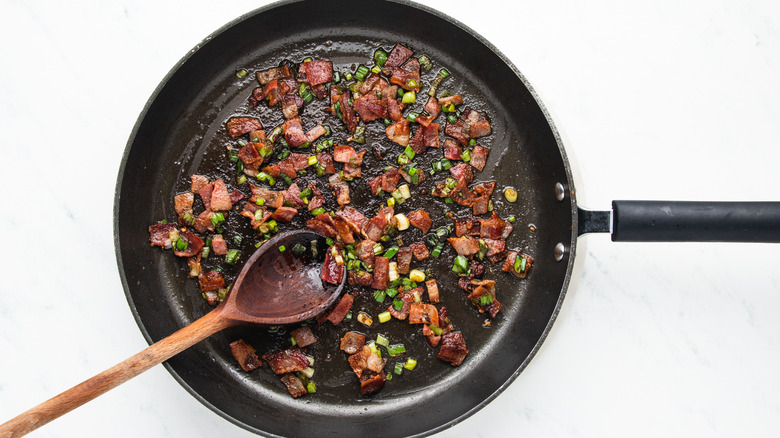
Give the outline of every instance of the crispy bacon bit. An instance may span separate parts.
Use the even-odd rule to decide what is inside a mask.
[[[416,92],[420,91],[420,79],[419,62],[417,62],[417,70],[414,69],[414,63],[409,62],[417,59],[412,57],[409,61],[399,68],[394,69],[390,78],[390,83],[397,85],[406,90]]]
[[[221,272],[217,271],[207,271],[201,273],[198,277],[200,292],[215,291],[225,287],[225,281],[223,276]]]
[[[390,119],[395,122],[399,122],[405,120],[402,113],[403,104],[394,98],[395,94],[394,92],[392,95],[387,95],[384,99],[387,110],[387,114]],[[397,90],[397,86],[392,86],[395,87]]]
[[[410,127],[409,123],[405,118],[399,121],[388,126],[385,131],[388,138],[394,142],[404,147],[408,145],[410,140]]]
[[[288,391],[290,395],[294,398],[298,398],[304,395],[309,394],[301,379],[296,375],[292,373],[289,373],[282,376],[280,380],[284,384]]]
[[[343,264],[338,264],[336,260],[332,255],[330,248],[326,254],[322,269],[321,278],[324,281],[331,284],[340,284],[343,278],[345,268]]]
[[[212,237],[212,250],[215,255],[226,255],[228,251],[227,243],[224,238],[221,234],[214,234]]]
[[[167,249],[171,248],[171,244],[170,235],[172,231],[176,230],[176,225],[167,223],[157,222],[159,223],[154,224],[149,227],[150,237],[150,244],[153,246],[158,246]]]
[[[312,143],[322,136],[328,133],[325,127],[320,124],[315,126],[305,133],[305,137],[306,135],[307,142]]]
[[[418,126],[413,134],[409,140],[408,145],[410,147],[414,150],[415,154],[423,154],[427,149],[424,143],[424,136],[425,126]]]
[[[373,275],[372,288],[377,289],[383,290],[388,288],[389,282],[389,258],[380,256],[376,256],[374,259],[374,268]]]
[[[366,344],[360,351],[348,357],[348,362],[361,383],[361,394],[368,395],[376,392],[383,387],[385,379],[384,374],[382,371],[388,359],[384,359],[373,353]]]
[[[491,125],[485,116],[470,108],[463,109],[460,119],[464,124],[463,133],[467,135],[471,139],[491,134]]]
[[[314,231],[331,238],[335,238],[337,234],[333,221],[328,213],[323,213],[312,219],[307,221],[307,229]]]
[[[443,147],[444,157],[451,160],[462,160],[462,150],[456,141],[450,138],[446,138],[444,142]]]
[[[421,125],[427,127],[439,114],[441,110],[439,103],[435,97],[431,96],[427,102],[423,109],[427,114],[422,114],[418,116],[415,120]],[[438,132],[438,126],[437,129]]]
[[[429,300],[432,303],[438,303],[440,299],[438,285],[435,279],[430,279],[425,282]]]
[[[196,217],[195,222],[193,226],[198,233],[203,233],[207,231],[215,231],[215,227],[211,220],[215,213],[210,210],[205,210]]]
[[[420,261],[430,256],[430,254],[426,245],[422,243],[412,243],[409,247],[416,260]]]
[[[489,219],[479,219],[480,223],[480,237],[492,239],[502,239],[503,232],[508,223],[502,220],[494,211]]]
[[[521,278],[525,278],[534,260],[529,256],[525,254],[522,254],[518,251],[508,251],[506,259],[504,264],[502,267],[502,271],[509,272],[516,277]],[[514,268],[516,260],[516,257],[522,257],[526,259],[526,265],[525,269],[521,272],[517,272]]]
[[[441,347],[437,357],[449,363],[455,367],[461,365],[469,351],[466,346],[465,340],[461,332],[457,331],[442,335]]]
[[[256,76],[258,81],[261,85],[265,85],[273,80],[292,76],[291,75],[288,65],[283,65],[279,67],[271,68],[265,70],[256,72]]]
[[[380,192],[380,190],[385,193],[392,193],[397,187],[398,182],[400,181],[401,175],[397,168],[393,168],[369,181],[368,184],[373,194],[377,196]]]
[[[334,191],[338,205],[345,205],[350,203],[350,193],[348,184],[337,174],[333,174],[328,178],[329,184]]]
[[[248,372],[262,366],[262,364],[257,355],[254,348],[242,339],[239,339],[230,343],[231,352],[243,371]]]
[[[332,156],[328,153],[320,153],[316,155],[318,161],[317,166],[323,169],[325,174],[331,174],[336,173],[334,162]]]
[[[468,184],[472,181],[474,176],[472,169],[467,163],[461,163],[457,165],[450,168],[450,172],[455,179],[459,181],[463,181]]]
[[[429,123],[425,128],[423,136],[423,144],[428,148],[440,148],[439,132],[440,128],[440,124],[436,123]]]
[[[213,190],[211,193],[209,209],[213,211],[228,211],[232,209],[232,200],[225,184],[220,178],[213,182]]]
[[[358,285],[368,287],[370,287],[373,281],[373,277],[371,273],[364,271],[348,271],[348,284],[353,285]]]
[[[421,230],[424,233],[428,233],[432,225],[432,222],[429,215],[426,211],[422,210],[417,210],[409,213],[407,216],[409,220],[410,224]]]
[[[404,247],[399,249],[396,256],[398,273],[402,275],[406,275],[410,272],[410,268],[413,256],[411,248],[407,247]]]
[[[317,340],[312,331],[308,326],[303,326],[296,329],[292,330],[291,335],[292,339],[294,340],[296,345],[302,348],[306,347],[315,343]]]
[[[362,350],[365,344],[366,335],[353,331],[349,331],[340,339],[340,349],[349,354],[354,354]]]
[[[352,230],[346,220],[342,216],[334,215],[332,218],[334,223],[337,234],[341,240],[345,244],[350,244],[355,243],[355,239],[353,235]]]
[[[392,207],[383,207],[376,216],[366,222],[361,232],[364,237],[374,241],[379,241],[383,235],[387,233],[392,226],[391,220],[393,219],[394,211]]]
[[[405,320],[409,315],[410,307],[414,299],[415,292],[421,293],[422,288],[414,288],[416,289],[401,291],[394,299],[400,299],[402,303],[401,309],[396,309],[392,303],[387,309],[391,316],[397,319],[401,320]]]
[[[298,211],[296,208],[282,206],[277,209],[272,213],[271,218],[279,222],[284,222],[286,223],[291,221]]]
[[[234,138],[253,131],[262,129],[262,125],[259,119],[251,117],[231,117],[227,123],[227,127],[229,135]]]
[[[334,215],[343,217],[350,228],[354,233],[359,234],[364,225],[368,221],[365,215],[359,211],[352,207],[347,205],[342,207],[334,213],[336,214]]]
[[[410,49],[400,44],[396,44],[388,55],[385,63],[383,67],[388,68],[394,68],[399,67],[405,63],[413,54],[414,52]]]
[[[346,126],[349,133],[353,135],[358,124],[358,121],[353,108],[349,103],[349,93],[345,93],[340,96],[340,109],[342,116],[343,121]]]
[[[180,257],[191,257],[196,255],[200,253],[204,245],[204,241],[199,237],[190,231],[189,230],[179,231],[179,238],[184,240],[187,244],[187,248],[183,250],[178,250],[174,248],[174,254]]]
[[[425,324],[438,326],[439,324],[438,313],[436,309],[432,304],[418,303],[413,303],[410,305],[409,320],[409,324]]]
[[[465,235],[476,236],[480,236],[480,222],[478,218],[472,217],[466,217],[460,218],[460,217],[455,219],[455,233],[458,238]]]
[[[299,347],[295,346],[282,350],[273,351],[263,355],[262,357],[271,367],[273,372],[278,375],[299,371],[302,371],[309,367],[310,363],[304,352]]]
[[[476,306],[479,312],[483,313],[487,312],[491,318],[495,318],[502,306],[496,298],[495,291],[494,281],[490,280],[476,282],[472,279],[472,284],[476,285],[472,293],[467,298]]]
[[[300,118],[295,117],[289,119],[283,124],[283,128],[285,139],[291,147],[298,147],[304,144],[307,140],[306,135],[303,130]]]
[[[194,195],[192,192],[185,192],[174,196],[174,209],[179,217],[180,221],[187,215],[192,215],[193,211]]]
[[[200,189],[209,184],[209,180],[207,177],[200,175],[194,174],[190,176],[191,180],[191,192],[198,193]]]
[[[365,123],[367,123],[378,119],[385,118],[387,113],[386,103],[377,97],[376,93],[369,92],[361,96],[353,102],[355,111],[357,112],[361,120]]]
[[[480,145],[475,145],[471,153],[471,159],[468,163],[479,171],[483,170],[488,156],[490,151],[491,150]]]
[[[354,301],[354,297],[350,293],[345,293],[341,298],[339,302],[328,315],[326,319],[334,325],[339,325],[343,320],[346,316],[350,310]]]
[[[447,239],[452,246],[459,255],[467,257],[471,256],[479,252],[479,245],[477,239],[470,236],[462,236],[453,238],[451,237]]]
[[[333,80],[333,67],[331,61],[317,60],[306,62],[301,64],[300,68],[304,70],[307,79],[310,85],[313,86],[324,84]]]
[[[487,213],[489,209],[489,204],[490,198],[495,188],[496,182],[486,182],[475,185],[472,187],[477,196],[474,199],[472,205],[474,215],[481,215]]]
[[[370,239],[365,239],[356,244],[356,252],[358,259],[365,264],[368,269],[373,269],[374,262],[375,256],[373,248],[376,242]]]

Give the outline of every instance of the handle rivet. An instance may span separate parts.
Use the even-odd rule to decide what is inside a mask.
[[[565,194],[566,196],[564,185],[559,182],[555,184],[555,191],[556,199],[559,201],[563,201],[565,198]]]
[[[559,262],[563,259],[566,249],[563,243],[559,242],[560,243],[557,243],[554,249],[554,256],[556,261]]]

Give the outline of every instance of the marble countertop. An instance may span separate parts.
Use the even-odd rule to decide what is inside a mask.
[[[115,181],[127,138],[147,99],[171,67],[203,38],[231,20],[268,2],[87,1],[0,0],[0,228],[5,236],[0,265],[0,421],[4,421],[141,350],[146,344],[128,308],[115,262],[112,222]],[[600,1],[496,1],[435,0],[426,2],[477,31],[504,53],[531,82],[557,125],[574,166],[580,206],[608,210],[612,199],[780,200],[780,3],[768,0],[741,2],[721,0]],[[561,312],[541,351],[515,382],[485,408],[437,437],[516,435],[533,437],[778,436],[780,432],[780,244],[654,244],[612,243],[606,234],[580,237],[573,280]],[[161,365],[31,434],[37,437],[87,436],[246,437],[254,435],[226,421],[189,395]]]

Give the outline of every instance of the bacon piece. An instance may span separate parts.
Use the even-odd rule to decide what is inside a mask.
[[[232,117],[227,122],[227,127],[229,135],[233,138],[237,137],[250,132],[254,130],[258,130],[262,129],[262,125],[259,119],[251,117]]]
[[[439,114],[441,110],[440,104],[435,97],[431,96],[428,100],[424,107],[424,111],[428,113],[427,115],[419,115],[415,120],[423,126],[428,126]]]
[[[212,236],[212,245],[211,243],[212,250],[215,255],[226,255],[228,251],[227,243],[224,238],[221,234],[216,234]]]
[[[288,93],[283,96],[281,101],[282,111],[284,118],[289,120],[290,119],[296,118],[299,116],[298,109],[303,105],[303,101],[301,97],[296,93]]]
[[[432,147],[435,148],[439,148],[440,146],[439,136],[440,124],[438,123],[429,123],[425,128],[423,136],[423,144],[428,148]]]
[[[207,177],[200,175],[194,174],[190,176],[191,180],[191,192],[198,193],[200,189],[209,184],[209,180]]]
[[[414,52],[410,49],[400,44],[396,44],[387,56],[387,60],[383,66],[383,68],[394,68],[399,67],[405,63],[413,54]]]
[[[489,219],[480,219],[480,237],[484,238],[495,239],[500,239],[507,224],[507,222],[503,221],[494,211]]]
[[[346,126],[349,133],[353,135],[358,124],[358,121],[353,108],[349,103],[349,93],[345,93],[340,96],[340,109],[342,116],[343,121]]]
[[[409,324],[421,324],[434,325],[438,327],[439,324],[438,313],[436,309],[432,304],[418,303],[411,303],[409,315]]]
[[[298,398],[304,395],[309,394],[301,379],[297,375],[292,373],[284,374],[280,379],[283,384],[284,384],[290,395],[294,398]]]
[[[472,256],[479,252],[479,245],[477,239],[470,236],[462,236],[453,238],[451,237],[447,239],[452,246],[459,255],[467,257]]]
[[[345,205],[350,203],[350,194],[349,187],[345,181],[337,174],[333,174],[328,178],[329,184],[334,191],[338,205]]]
[[[393,208],[388,206],[389,207],[384,207],[379,211],[377,215],[368,221],[366,223],[361,231],[362,235],[367,238],[376,242],[380,240],[383,235],[387,233],[392,225],[391,221],[393,217],[394,212]]]
[[[390,193],[396,190],[398,182],[400,181],[401,175],[397,168],[393,168],[369,181],[368,183],[373,195],[378,195],[380,190],[386,193]]]
[[[371,287],[375,289],[383,290],[388,288],[389,282],[389,258],[381,256],[376,256],[374,259],[373,281]]]
[[[263,205],[272,208],[276,208],[281,207],[284,201],[284,197],[281,192],[271,190],[265,187],[257,186],[250,183],[251,196],[249,202],[255,205],[259,199],[264,200]]]
[[[317,340],[311,329],[307,326],[302,326],[298,328],[291,331],[291,337],[295,342],[296,345],[302,348],[314,344]]]
[[[359,234],[363,227],[367,221],[367,219],[365,215],[356,209],[350,206],[346,205],[335,212],[335,215],[343,217],[346,221],[353,233]]]
[[[480,282],[484,284],[476,283],[473,279],[471,283],[477,286],[469,295],[468,298],[481,314],[487,312],[491,318],[495,318],[502,306],[495,296],[495,292],[494,281],[491,280]],[[490,297],[484,305],[482,301],[483,297]]]
[[[309,166],[308,162],[309,154],[301,153],[297,153],[293,152],[283,161],[289,161],[292,165],[293,168],[296,172],[305,169]]]
[[[228,211],[232,209],[232,202],[231,197],[224,182],[220,178],[213,182],[213,190],[211,194],[209,209],[213,211]]]
[[[317,165],[323,169],[325,174],[331,174],[336,173],[334,162],[331,155],[328,153],[320,153],[316,155],[318,161]]]
[[[416,58],[412,58],[402,66],[393,70],[390,79],[389,78],[390,83],[395,84],[406,90],[411,91],[420,92],[420,78],[419,63]],[[416,62],[417,69],[414,68]]]
[[[352,295],[346,292],[341,298],[339,302],[328,315],[326,319],[334,325],[339,325],[343,320],[353,305],[354,299]]]
[[[334,146],[333,157],[334,161],[348,164],[352,166],[358,166],[362,165],[363,159],[366,152],[365,150],[360,151],[358,154],[353,147],[349,146],[338,145]]]
[[[200,188],[198,192],[200,196],[206,210],[211,210],[211,199],[212,193],[214,189],[214,183],[208,183]]]
[[[353,331],[347,331],[340,341],[340,349],[349,354],[354,354],[362,350],[365,344],[366,335]]]
[[[307,229],[317,232],[327,237],[335,238],[337,234],[335,227],[332,223],[328,223],[324,221],[318,219],[319,215],[317,218],[311,219],[307,221]],[[328,213],[323,213],[319,216],[325,215],[329,217]]]
[[[296,208],[300,208],[306,206],[305,202],[301,199],[301,191],[297,184],[298,183],[293,183],[285,190],[281,192],[283,196],[285,205],[290,205]]]
[[[388,118],[395,122],[399,122],[405,120],[402,113],[403,104],[398,101],[395,97],[395,93],[392,94],[388,94],[384,99],[387,112]],[[397,90],[397,86],[392,86],[395,87]]]
[[[426,245],[422,243],[414,243],[409,246],[415,259],[419,261],[423,260],[428,257],[430,254]]]
[[[441,347],[438,354],[438,358],[447,362],[454,366],[458,366],[462,364],[463,361],[469,352],[466,346],[465,340],[461,332],[455,331],[443,335],[441,341]]]
[[[419,229],[424,233],[428,233],[432,225],[432,222],[428,213],[424,210],[417,210],[409,213],[407,216],[411,225]]]
[[[196,255],[200,253],[204,245],[204,241],[199,237],[190,231],[189,230],[179,231],[179,238],[187,242],[187,248],[183,250],[178,250],[174,248],[174,255],[181,257],[191,257]]]
[[[280,65],[282,66],[267,69],[265,70],[256,72],[256,77],[258,81],[261,85],[265,85],[269,83],[273,80],[291,76],[291,73],[287,65]]]
[[[296,117],[288,119],[283,125],[282,124],[284,133],[285,139],[291,147],[298,147],[307,142],[306,135],[303,130],[300,118]]]
[[[355,249],[358,259],[365,264],[368,269],[373,269],[374,264],[375,254],[373,248],[376,242],[370,239],[364,239],[356,245]]]
[[[497,240],[488,238],[484,238],[483,240],[489,251],[486,254],[488,257],[502,253],[506,248],[506,240]]]
[[[344,244],[350,244],[355,243],[355,239],[353,235],[352,230],[346,220],[342,216],[334,215],[332,219],[334,223],[337,234]]]
[[[477,195],[473,201],[472,207],[474,215],[481,215],[487,213],[488,211],[490,197],[494,191],[496,183],[494,182],[486,182],[475,185],[472,187]]]
[[[463,132],[466,124],[461,120],[457,120],[454,124],[449,122],[445,124],[445,134],[450,136],[456,139],[460,144],[464,145],[468,144],[469,137]]]
[[[409,144],[410,136],[410,127],[409,123],[405,118],[399,121],[388,126],[385,131],[388,138],[394,142],[400,145],[405,147]]]
[[[508,272],[519,278],[525,278],[534,260],[529,255],[522,254],[518,251],[508,251],[506,259],[501,271]],[[526,259],[526,267],[524,271],[520,272],[516,272],[514,268],[516,257],[522,257]]]
[[[417,155],[424,153],[427,148],[426,147],[423,140],[425,128],[424,126],[418,126],[415,130],[414,135],[409,139],[408,146],[412,148]]]
[[[214,215],[215,215],[213,211],[209,210],[203,210],[195,219],[193,226],[198,233],[203,233],[207,231],[215,231],[215,227],[211,220]]]
[[[231,352],[243,371],[248,372],[262,366],[262,364],[257,355],[254,348],[242,339],[235,340],[229,344]]]
[[[305,133],[305,137],[306,135],[307,142],[312,143],[322,136],[328,132],[326,128],[320,124],[315,126]]]
[[[179,216],[180,222],[184,216],[188,215],[192,215],[193,211],[194,195],[192,192],[185,192],[174,196],[174,209],[178,216]]]
[[[409,311],[411,304],[414,300],[414,292],[417,288],[415,289],[402,291],[394,298],[394,303],[396,299],[401,300],[402,304],[401,309],[396,309],[392,303],[387,310],[391,315],[393,317],[400,320],[405,320],[409,315]]]
[[[339,284],[343,278],[345,268],[343,264],[338,264],[335,258],[332,256],[330,248],[329,248],[326,254],[321,273],[321,279],[326,282],[332,284]]]
[[[298,211],[296,208],[282,206],[277,209],[271,214],[271,218],[277,221],[286,223],[291,221]]]
[[[385,379],[383,369],[387,361],[372,352],[368,346],[364,345],[362,349],[356,353],[349,356],[348,361],[353,371],[359,379],[361,386],[361,394],[367,395],[377,392],[383,387]]]
[[[170,233],[176,229],[176,225],[174,224],[158,222],[159,223],[154,224],[149,227],[150,239],[150,244],[153,246],[158,246],[167,249],[171,247]]]
[[[458,94],[454,94],[456,95],[452,95],[444,97],[440,97],[437,102],[441,107],[452,104],[453,105],[459,105],[463,103],[462,95]]]
[[[261,357],[271,366],[273,372],[278,375],[299,371],[302,371],[309,367],[310,363],[304,352],[299,347],[295,346],[282,350],[277,350],[265,354]]]
[[[452,190],[448,196],[456,203],[463,206],[472,206],[474,203],[475,197],[474,193],[469,190],[465,179],[457,180],[456,186]]]
[[[480,145],[475,145],[471,153],[471,159],[468,163],[479,171],[483,170],[488,156],[490,151],[491,150]]]
[[[313,86],[324,84],[333,80],[333,67],[331,61],[317,60],[314,60],[302,63],[298,69],[304,69],[307,79],[310,85]]]
[[[371,273],[364,271],[348,271],[348,282],[351,286],[356,284],[361,286],[370,287],[373,281],[373,277]]]
[[[470,139],[480,137],[491,134],[491,125],[485,116],[471,108],[465,108],[461,114],[460,119],[463,123],[462,133]]]
[[[450,138],[445,139],[443,146],[444,157],[451,160],[462,160],[462,150],[456,141]]]
[[[357,99],[353,103],[355,111],[357,112],[361,120],[366,123],[386,117],[387,111],[386,104],[376,96],[376,93],[369,92],[362,95]]]
[[[458,238],[465,235],[478,236],[480,235],[480,222],[478,218],[472,217],[465,217],[461,218],[455,218],[455,233]]]
[[[461,163],[457,165],[450,168],[450,172],[455,179],[459,181],[462,180],[467,184],[468,184],[472,181],[474,176],[472,169],[467,163]]]
[[[399,274],[406,275],[410,272],[410,268],[413,256],[411,248],[404,247],[399,249],[396,255],[397,265],[397,269]]]
[[[434,279],[430,279],[425,282],[429,300],[432,303],[438,303],[440,299],[437,281]]]
[[[201,292],[216,291],[220,289],[225,287],[225,281],[223,276],[221,272],[217,271],[206,271],[198,275],[199,287]]]

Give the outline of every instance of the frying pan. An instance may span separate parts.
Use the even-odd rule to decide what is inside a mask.
[[[149,342],[159,339],[208,310],[176,261],[147,247],[146,227],[160,218],[172,216],[171,195],[181,190],[189,174],[202,169],[225,173],[224,157],[212,152],[225,145],[221,124],[245,102],[251,87],[234,76],[235,69],[273,66],[283,58],[303,54],[319,56],[343,63],[364,61],[375,42],[387,48],[400,40],[455,72],[452,88],[460,90],[490,114],[495,133],[486,141],[493,149],[487,168],[478,178],[524,188],[517,206],[497,205],[517,215],[519,224],[536,224],[537,232],[519,227],[509,243],[535,256],[534,272],[522,283],[499,277],[499,290],[508,292],[504,310],[491,329],[486,330],[471,308],[456,300],[449,307],[458,328],[467,333],[471,355],[461,368],[449,369],[421,349],[411,353],[420,355],[420,373],[406,375],[371,399],[361,398],[334,361],[317,368],[327,380],[319,382],[323,390],[305,404],[289,398],[273,377],[258,373],[248,376],[237,372],[227,349],[228,342],[239,335],[257,342],[275,342],[273,336],[258,330],[226,332],[173,359],[165,366],[190,392],[221,415],[247,429],[270,435],[354,435],[370,430],[397,436],[428,434],[451,425],[487,404],[526,367],[549,331],[568,287],[579,233],[586,231],[609,231],[611,215],[606,212],[584,212],[578,208],[571,173],[557,132],[521,74],[486,42],[457,23],[433,11],[404,3],[378,3],[369,14],[358,14],[364,4],[353,2],[327,3],[285,3],[247,15],[218,32],[181,63],[159,87],[132,133],[120,172],[115,217],[117,253],[124,286],[137,321]],[[615,239],[708,240],[777,240],[777,230],[770,225],[777,216],[777,205],[769,203],[736,206],[751,210],[735,229],[726,223],[726,234],[690,233],[687,227],[701,218],[688,215],[702,205],[617,202],[614,210],[647,219],[644,208],[680,216],[675,209],[684,208],[683,221],[649,223],[672,234],[636,235],[648,227],[630,228],[634,221],[620,219],[615,226]],[[387,419],[395,415],[406,419],[388,430]],[[709,205],[706,209],[733,209],[734,205]],[[145,211],[136,207],[142,201],[153,207]],[[717,217],[707,226],[723,226]],[[294,27],[285,17],[296,17]],[[444,393],[448,403],[440,403]]]

